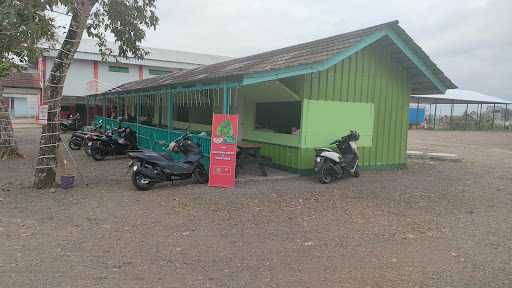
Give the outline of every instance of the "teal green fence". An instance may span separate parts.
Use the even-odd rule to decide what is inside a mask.
[[[122,122],[122,127],[128,127],[137,132],[138,145],[140,148],[147,149],[157,152],[163,152],[168,151],[168,144],[184,134],[184,131],[176,130],[169,130],[161,128],[129,122]],[[209,162],[210,148],[210,137],[201,135],[192,135],[192,141],[200,146],[203,153],[206,158],[204,162]],[[95,121],[97,125],[101,120],[106,130],[111,130],[119,127],[119,121],[114,119],[98,116],[96,116]]]

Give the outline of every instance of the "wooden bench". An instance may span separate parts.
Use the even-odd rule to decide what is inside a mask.
[[[261,175],[265,177],[268,175],[265,166],[270,159],[261,155],[262,146],[258,144],[241,142],[237,146],[238,149],[237,154],[237,165],[236,174],[238,175],[239,168],[242,168],[242,164],[251,163],[256,163],[261,171]]]

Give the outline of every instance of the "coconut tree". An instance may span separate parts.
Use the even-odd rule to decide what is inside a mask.
[[[48,104],[47,125],[42,125],[39,153],[35,170],[35,177],[34,186],[39,189],[52,187],[55,181],[57,162],[57,151],[60,140],[60,132],[59,117],[64,83],[69,69],[84,33],[97,40],[99,49],[104,57],[111,55],[117,57],[133,57],[141,59],[148,53],[140,47],[140,43],[146,37],[145,28],[155,29],[158,22],[158,18],[155,13],[155,0],[63,0],[47,1],[47,10],[53,10],[62,9],[70,18],[66,34],[61,44],[48,79],[44,97]],[[115,51],[106,45],[106,34],[111,34],[118,46]]]

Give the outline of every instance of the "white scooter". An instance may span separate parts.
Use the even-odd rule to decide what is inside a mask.
[[[359,161],[359,155],[356,142],[359,140],[360,136],[357,131],[349,131],[351,133],[332,142],[330,145],[336,145],[336,151],[328,148],[322,148],[316,149],[315,162],[315,173],[318,175],[320,183],[325,184],[330,183],[336,179],[351,175],[358,178],[360,175],[358,159]]]

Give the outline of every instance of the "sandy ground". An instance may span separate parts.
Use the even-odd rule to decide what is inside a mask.
[[[410,150],[456,153],[463,158],[462,162],[442,162],[410,161],[407,169],[396,171],[364,172],[359,179],[346,179],[331,185],[319,185],[312,176],[240,183],[235,190],[211,189],[202,185],[164,185],[147,192],[134,191],[126,175],[126,159],[109,160],[99,163],[85,157],[81,151],[74,153],[91,183],[89,187],[81,186],[69,191],[37,191],[30,188],[33,160],[0,162],[0,287],[341,287],[512,287],[512,134],[492,132],[444,132],[410,131]],[[17,131],[22,153],[33,157],[38,133],[29,129]]]

